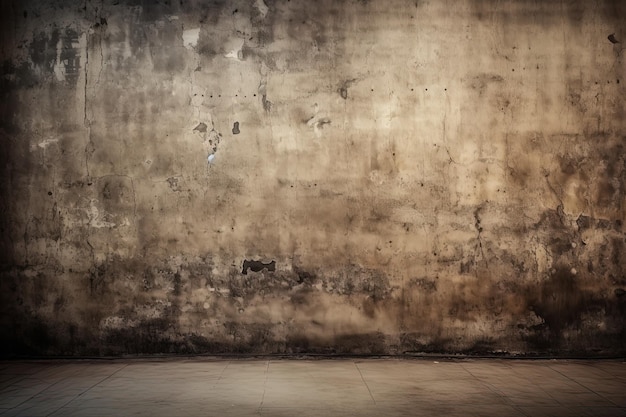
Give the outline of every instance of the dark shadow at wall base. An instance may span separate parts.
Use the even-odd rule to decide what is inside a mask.
[[[31,332],[40,332],[40,337],[28,339],[11,339],[5,334],[1,341],[0,359],[90,359],[204,357],[227,358],[286,358],[301,359],[358,357],[469,359],[474,358],[533,359],[557,358],[564,359],[606,359],[626,357],[626,346],[623,335],[598,335],[593,343],[589,342],[585,347],[581,341],[566,345],[561,341],[552,341],[553,345],[547,343],[543,349],[532,348],[528,344],[525,350],[512,351],[498,348],[506,343],[491,341],[476,341],[473,345],[458,349],[450,349],[450,341],[442,341],[420,346],[416,344],[394,345],[398,337],[376,333],[343,335],[331,340],[320,341],[300,336],[292,338],[286,343],[262,337],[262,331],[250,340],[237,342],[213,341],[195,334],[181,336],[175,340],[161,334],[159,328],[164,329],[165,323],[156,323],[149,329],[134,331],[125,329],[109,335],[105,340],[61,340],[40,324],[34,323]]]

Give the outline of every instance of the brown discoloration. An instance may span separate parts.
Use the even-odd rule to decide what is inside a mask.
[[[620,21],[625,6],[613,1],[561,3],[468,1],[451,13],[446,2],[309,1],[189,2],[95,4],[87,0],[82,11],[64,0],[52,3],[32,0],[25,19],[20,8],[0,4],[0,141],[0,344],[3,355],[103,355],[165,353],[400,354],[410,352],[484,354],[618,355],[624,353],[626,177],[622,72],[620,44],[607,41],[610,32],[621,42]],[[207,151],[218,153],[209,165]]]

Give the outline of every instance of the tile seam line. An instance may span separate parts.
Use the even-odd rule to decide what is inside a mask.
[[[577,384],[596,395],[612,404],[616,407],[621,407],[617,404],[608,398],[603,395],[602,395],[590,388],[584,385],[576,380],[561,372],[553,368],[549,365],[548,366],[552,371],[556,372],[564,377]]]
[[[594,369],[598,369],[602,372],[608,375],[613,378],[624,379],[626,380],[626,378],[624,378],[618,375],[615,375],[604,369],[603,368],[593,367]],[[585,366],[591,366],[586,362],[581,365]]]
[[[538,385],[542,390],[542,391],[559,404],[563,407],[567,407],[569,405],[565,404],[564,404],[560,401],[555,396],[551,394],[550,390],[545,390],[542,386]],[[536,383],[532,378],[524,374],[522,377],[523,378],[527,381],[534,384]],[[549,369],[553,372],[557,372],[554,369],[550,368],[549,363],[544,366]]]
[[[257,411],[260,413],[264,403],[267,388],[267,384],[269,376],[269,372],[270,360],[268,360],[267,363],[265,371],[265,378],[263,386],[263,392],[260,404]]]
[[[50,388],[61,382],[63,379],[60,380],[55,382],[51,384],[30,396],[30,397],[18,404],[12,407],[5,409],[8,411],[19,407],[26,403],[38,395]],[[19,380],[28,379],[40,379],[38,378],[30,378],[30,376],[27,376],[23,378],[17,377],[21,379]],[[52,368],[53,369],[59,368],[63,365],[59,364],[57,365],[53,365]],[[37,371],[34,375],[44,371],[45,369],[41,371]],[[14,384],[12,382],[9,386]]]
[[[460,364],[461,368],[466,372],[476,381],[493,393],[500,397],[504,404],[511,405],[514,409],[517,406],[508,396],[500,392],[487,382],[485,382],[477,377],[461,363]]]
[[[213,385],[213,388],[217,387],[218,383],[222,380],[227,368],[231,365],[232,361],[229,360],[223,368],[220,373],[220,374],[217,379]]]
[[[113,377],[116,374],[124,369],[131,364],[125,364],[125,365],[116,370],[112,373],[94,384],[89,387],[77,395],[73,397],[67,402],[55,410],[45,416],[48,417],[52,416],[64,408],[69,404],[79,397],[83,395],[98,385]]]
[[[371,398],[375,406],[377,404],[375,399],[371,391],[369,386],[365,380],[361,371],[359,367],[358,366],[357,362],[353,362],[357,370],[358,371],[362,381],[366,387]]]

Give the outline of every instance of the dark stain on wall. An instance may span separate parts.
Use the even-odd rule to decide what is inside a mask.
[[[79,33],[74,29],[69,27],[62,29],[54,28],[49,34],[45,32],[41,32],[35,35],[29,46],[29,55],[35,71],[41,71],[46,78],[52,77],[55,71],[55,66],[62,66],[63,78],[72,85],[76,85],[79,76],[82,69],[81,57],[78,50],[79,40]]]
[[[204,122],[200,122],[193,130],[193,131],[197,131],[201,133],[206,133],[207,131],[207,126]]]
[[[243,263],[242,271],[241,273],[245,275],[247,274],[249,270],[253,272],[260,272],[267,269],[268,272],[272,272],[276,271],[276,261],[271,261],[267,263],[263,263],[262,261],[244,260]]]
[[[352,84],[357,80],[355,79],[351,79],[343,82],[339,88],[338,91],[341,97],[345,100],[348,98],[348,90],[351,84]]]
[[[557,338],[565,328],[578,322],[582,314],[591,307],[591,300],[589,295],[582,291],[577,282],[576,275],[565,267],[561,267],[553,273],[551,277],[542,284],[537,299],[529,306],[537,315],[543,319],[552,336]]]
[[[30,56],[33,64],[37,67],[48,73],[52,73],[57,59],[57,47],[60,37],[59,30],[55,28],[49,35],[45,32],[41,32],[35,35],[29,47],[30,51]]]
[[[441,2],[309,1],[199,2],[87,1],[81,9],[62,0],[52,3],[29,1],[26,8],[0,4],[0,141],[0,355],[218,354],[390,354],[429,353],[587,356],[622,355],[626,352],[626,276],[624,117],[621,55],[623,2],[520,2],[469,1],[469,9],[453,13]],[[222,141],[220,130],[239,134],[243,125],[246,140]],[[272,261],[241,259],[241,254],[272,254]],[[207,165],[219,147],[219,163]]]

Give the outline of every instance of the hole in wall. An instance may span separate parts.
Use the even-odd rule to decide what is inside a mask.
[[[262,261],[248,260],[247,259],[243,261],[242,274],[247,275],[248,271],[249,270],[253,272],[260,272],[264,269],[266,269],[270,272],[274,272],[276,269],[276,261],[274,260],[268,263],[263,263]]]

